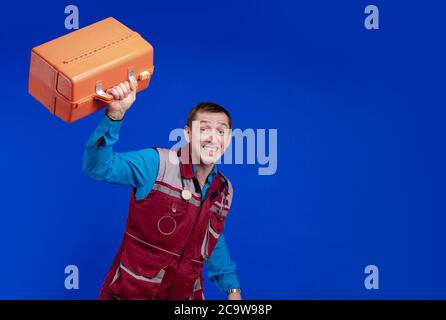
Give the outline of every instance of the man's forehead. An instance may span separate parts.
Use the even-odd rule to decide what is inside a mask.
[[[202,124],[209,124],[222,125],[229,126],[228,117],[223,113],[211,113],[207,112],[205,113],[197,113],[195,120],[200,122]]]

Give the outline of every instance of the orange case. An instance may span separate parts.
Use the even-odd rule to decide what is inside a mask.
[[[124,81],[131,81],[137,85],[137,92],[147,88],[153,71],[153,47],[137,33],[128,28],[115,19],[111,17],[98,22],[33,48],[31,52],[29,80],[29,93],[41,103],[52,113],[66,122],[72,122],[88,115],[102,108],[112,101],[114,97],[104,92],[109,88],[114,86]]]

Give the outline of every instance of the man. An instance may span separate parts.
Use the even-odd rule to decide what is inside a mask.
[[[83,159],[83,171],[94,179],[132,187],[129,210],[124,238],[112,265],[103,283],[99,299],[189,299],[204,300],[202,268],[206,264],[209,278],[217,284],[221,290],[227,292],[229,300],[241,300],[240,287],[235,270],[235,264],[230,258],[223,235],[224,223],[232,201],[233,191],[230,181],[220,172],[215,164],[224,152],[230,141],[231,117],[227,110],[215,103],[201,103],[190,111],[184,131],[188,144],[176,151],[160,148],[149,148],[134,152],[120,153],[113,152],[113,144],[117,142],[120,127],[124,116],[136,99],[136,89],[132,83],[126,82],[107,90],[116,100],[110,104],[100,124],[87,142]]]

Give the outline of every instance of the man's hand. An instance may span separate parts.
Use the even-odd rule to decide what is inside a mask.
[[[242,300],[241,295],[239,292],[230,292],[232,293],[228,293],[228,300]]]
[[[116,101],[110,103],[107,112],[108,116],[114,120],[119,120],[123,119],[125,113],[131,106],[136,99],[136,88],[132,82],[125,81],[114,87],[107,90],[106,92],[112,95]]]

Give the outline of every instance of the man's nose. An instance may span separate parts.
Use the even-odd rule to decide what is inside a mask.
[[[208,137],[208,141],[211,142],[217,141],[216,140],[217,137],[216,136],[216,133],[217,135],[216,130],[213,129]]]

